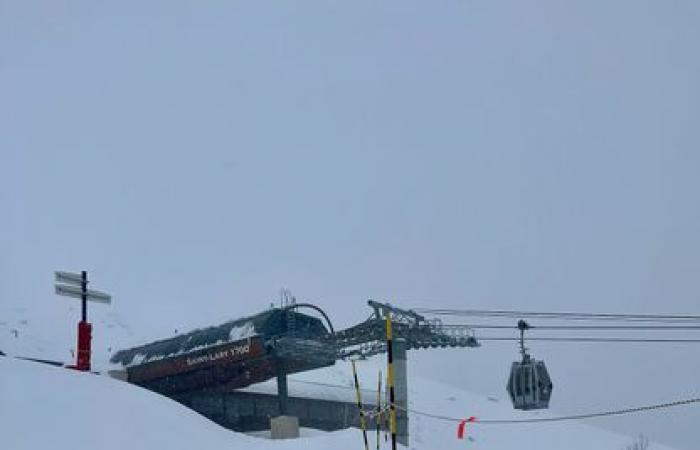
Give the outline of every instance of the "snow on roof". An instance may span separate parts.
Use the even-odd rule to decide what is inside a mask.
[[[297,336],[315,338],[328,332],[320,319],[297,312],[275,308],[251,316],[225,322],[220,325],[197,329],[183,334],[116,352],[109,361],[113,364],[123,366],[129,366],[162,359],[183,354],[217,345],[240,340],[260,335],[266,338],[284,333],[287,326],[286,319],[288,314],[293,314],[295,319],[295,332]]]
[[[174,337],[119,351],[114,354],[110,360],[111,363],[126,366],[130,366],[174,356],[229,342],[245,339],[264,332],[266,322],[274,311],[271,310],[252,316],[226,322],[221,325],[198,329]]]

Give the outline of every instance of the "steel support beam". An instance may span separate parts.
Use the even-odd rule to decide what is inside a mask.
[[[287,403],[288,397],[288,389],[287,376],[286,365],[282,359],[278,359],[276,363],[277,381],[279,412],[281,416],[286,415],[288,411]]]
[[[409,419],[407,410],[408,406],[408,390],[407,367],[407,350],[406,339],[398,338],[393,341],[394,374],[395,384],[395,402],[397,407],[397,411],[396,415],[397,419],[397,442],[404,446],[409,447]]]

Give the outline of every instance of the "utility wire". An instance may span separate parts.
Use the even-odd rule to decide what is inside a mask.
[[[554,422],[576,420],[614,416],[643,412],[688,405],[696,403],[700,403],[700,397],[681,400],[658,404],[608,411],[583,414],[563,416],[540,418],[504,420],[482,419],[475,419],[474,422],[480,424],[495,424],[499,425],[508,424],[540,423],[545,422]],[[441,420],[453,422],[461,422],[465,419],[437,414],[424,412],[410,408],[402,408],[397,405],[396,407],[403,410],[414,414]]]
[[[485,424],[512,424],[535,423],[566,421],[622,415],[663,409],[693,404],[700,403],[700,397],[698,397],[657,404],[607,411],[573,415],[550,417],[542,417],[526,419],[476,419],[474,423]],[[404,408],[399,405],[395,405],[397,409],[400,409],[410,413],[435,419],[453,422],[460,422],[465,419],[450,416],[427,412],[411,408]],[[354,390],[350,386],[328,383],[289,379],[294,382],[346,390]],[[367,414],[376,414],[375,410],[368,410]]]

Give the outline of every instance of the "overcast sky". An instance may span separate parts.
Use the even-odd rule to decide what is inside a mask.
[[[176,328],[213,323],[266,308],[283,286],[326,309],[340,328],[367,317],[367,297],[411,307],[512,308],[555,311],[700,313],[700,4],[696,1],[419,1],[133,2],[0,1],[0,303],[38,309],[69,307],[52,295],[52,270],[89,270],[96,286],[114,294],[112,309],[130,323],[139,336],[164,336]],[[651,403],[698,393],[698,347],[533,345],[533,353],[547,361],[555,383],[552,408],[565,413]],[[410,370],[479,392],[502,396],[515,345],[492,342],[476,350],[413,352]],[[632,434],[641,432],[685,450],[697,449],[698,407],[594,423]]]

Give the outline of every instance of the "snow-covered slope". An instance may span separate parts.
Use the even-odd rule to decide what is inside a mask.
[[[299,442],[279,442],[260,439],[229,431],[171,400],[148,391],[104,376],[81,373],[35,363],[0,357],[0,448],[11,450],[72,449],[79,450],[144,450],[159,449],[178,450],[234,448],[238,450],[300,449]],[[340,445],[350,449],[356,441],[354,433],[346,431],[304,439],[304,450],[325,449]]]
[[[439,449],[513,450],[585,450],[624,449],[632,441],[631,437],[624,436],[575,422],[564,422],[506,425],[494,425],[478,424],[468,427],[469,440],[460,441],[456,439],[457,424],[414,414],[410,416],[411,447],[418,450]],[[533,417],[550,417],[557,414],[550,412],[525,412],[513,410],[509,400],[483,397],[465,390],[409,375],[409,407],[414,410],[461,418],[472,416],[482,419],[521,419]],[[298,395],[318,395],[313,386],[334,390],[344,389],[346,393],[352,393],[351,370],[348,363],[338,363],[334,367],[293,375],[290,384],[290,393]],[[358,362],[358,371],[362,386],[368,389],[362,393],[374,399],[379,369],[385,369],[385,358],[376,357],[370,360]],[[250,388],[274,390],[274,382],[267,382]],[[654,444],[650,450],[671,450],[665,446]],[[344,387],[331,388],[327,385]],[[465,373],[465,383],[469,380]]]
[[[76,330],[80,314],[79,304],[71,302],[67,304],[51,301],[39,309],[20,306],[10,306],[0,305],[0,350],[10,355],[60,361],[71,364],[75,362]],[[111,353],[122,346],[140,339],[119,314],[105,309],[93,308],[89,313],[89,319],[93,326],[93,364],[97,366],[106,366]]]
[[[177,449],[235,448],[239,450],[301,450],[330,449],[339,450],[362,448],[360,432],[354,429],[331,433],[304,433],[312,437],[286,442],[271,441],[231,432],[173,401],[143,389],[99,375],[86,374],[0,356],[0,448],[14,450],[51,448],[140,450],[160,448]],[[504,425],[476,424],[468,428],[468,440],[456,440],[456,424],[412,414],[410,424],[411,448],[417,450],[452,449],[495,450],[624,450],[632,438],[574,422]],[[71,362],[72,327],[62,325],[70,322],[72,311],[60,318],[61,326],[56,325],[55,311],[49,307],[45,312],[28,311],[21,308],[3,308],[0,320],[0,349],[8,354]],[[550,412],[515,412],[506,399],[488,398],[454,387],[419,378],[409,373],[409,402],[412,409],[456,417],[476,416],[481,419],[512,419],[555,414]],[[323,398],[352,402],[354,398],[350,365],[339,361],[335,366],[291,376],[289,386],[291,396]],[[143,341],[123,320],[113,313],[96,313],[92,320],[100,326],[93,345],[95,370],[104,369],[111,349]],[[384,356],[358,363],[359,377],[367,400],[375,401],[378,370],[385,369]],[[277,392],[273,380],[246,388],[258,392]],[[654,443],[649,450],[671,450]],[[375,433],[369,433],[373,443]],[[465,373],[465,387],[469,384]]]
[[[354,429],[322,434],[291,441],[271,441],[228,431],[173,401],[143,389],[103,376],[76,372],[35,363],[0,357],[0,440],[3,448],[22,450],[51,448],[143,450],[156,448],[181,449],[235,448],[239,450],[278,450],[355,449],[361,445],[360,431]],[[497,426],[475,425],[468,430],[469,440],[457,441],[455,424],[414,415],[411,419],[412,448],[418,450],[440,449],[509,450],[557,450],[624,449],[630,438],[575,423]],[[413,378],[411,388],[411,407],[456,416],[474,415],[485,418],[507,418],[529,415],[525,413],[514,414],[509,405],[436,383]],[[298,395],[316,395],[321,393],[308,391],[310,385],[322,391],[347,390],[347,368],[340,364],[331,368],[296,376],[291,384],[292,392]],[[376,380],[378,361],[371,361],[359,367],[362,380]],[[256,389],[273,388],[272,383],[266,383]],[[671,450],[667,447],[654,445],[654,450]]]

